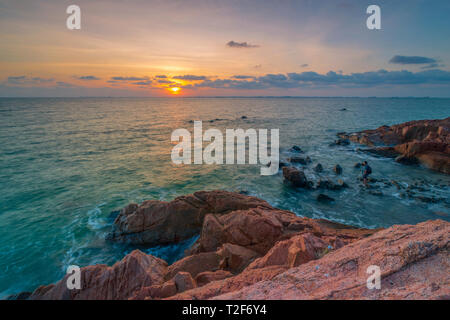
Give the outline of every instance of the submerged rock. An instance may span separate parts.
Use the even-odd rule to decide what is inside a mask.
[[[335,199],[325,194],[319,194],[317,197],[317,201],[322,202],[330,202],[335,201]]]
[[[306,165],[312,162],[310,158],[308,157],[291,157],[287,160],[291,163],[299,163],[303,165]]]
[[[303,153],[302,149],[298,146],[294,145],[290,150],[292,152],[294,152]]]

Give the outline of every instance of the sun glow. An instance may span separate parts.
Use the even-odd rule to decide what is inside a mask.
[[[169,88],[169,91],[173,94],[178,94],[180,92],[181,88],[177,87],[171,87],[173,88]]]

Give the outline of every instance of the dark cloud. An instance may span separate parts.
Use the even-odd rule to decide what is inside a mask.
[[[235,48],[257,48],[260,46],[258,45],[253,45],[246,42],[241,42],[229,41],[227,44],[228,47]]]
[[[418,56],[406,56],[396,55],[389,61],[390,63],[397,64],[407,65],[412,64],[428,64],[435,63],[438,61],[435,59],[426,57]]]
[[[32,78],[25,76],[10,76],[6,79],[8,84],[19,85],[32,85],[49,83],[54,82],[54,79],[52,78],[30,77]]]
[[[303,64],[299,67],[305,68],[309,66],[308,64]]]
[[[75,86],[71,84],[66,82],[65,82],[60,81],[56,82],[57,87],[62,88],[74,88]]]
[[[111,80],[116,81],[142,81],[149,80],[149,78],[147,77],[125,77],[117,76],[115,77],[111,77]]]
[[[141,81],[131,83],[134,85],[144,86],[147,86],[152,84],[152,81],[150,80],[145,80],[147,81]]]
[[[175,84],[175,82],[168,80],[157,80],[158,83],[163,84]]]
[[[207,78],[206,76],[188,75],[185,75],[181,76],[177,76],[173,77],[173,79],[186,80],[194,81],[207,80]]]
[[[81,76],[77,77],[77,79],[82,80],[99,80],[101,79],[95,76],[89,75],[87,76]]]
[[[254,76],[242,75],[236,75],[232,76],[232,78],[237,79],[243,80],[244,79],[255,79],[255,77]]]
[[[168,77],[165,75],[156,75],[155,78],[161,79],[165,79]]]
[[[251,81],[247,80],[225,79],[207,80],[195,85],[195,87],[223,88],[240,89],[257,89],[280,88],[299,88],[303,87],[314,88],[339,87],[344,88],[363,88],[387,85],[409,85],[432,84],[450,84],[450,72],[437,69],[433,69],[414,73],[406,70],[400,71],[390,71],[382,70],[360,73],[344,74],[331,71],[325,74],[321,74],[314,72],[291,73],[285,74],[268,74],[264,76],[258,77]]]

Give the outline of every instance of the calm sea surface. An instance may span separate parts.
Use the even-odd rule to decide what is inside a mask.
[[[141,202],[147,199],[171,200],[175,197],[201,190],[224,189],[232,191],[245,191],[266,200],[275,206],[293,211],[302,216],[327,219],[370,228],[417,222],[439,218],[450,221],[449,177],[423,168],[402,166],[389,159],[372,157],[356,151],[357,145],[329,147],[337,132],[360,130],[412,120],[450,117],[450,99],[309,98],[98,98],[42,99],[0,99],[0,298],[15,292],[34,289],[39,285],[55,282],[62,277],[69,264],[82,266],[100,263],[113,264],[134,248],[103,241],[115,217],[112,212],[131,202]],[[319,162],[326,168],[322,176],[336,178],[331,168],[338,163],[344,168],[342,178],[352,187],[344,191],[325,192],[337,200],[330,204],[319,204],[315,199],[319,192],[294,190],[284,184],[281,175],[259,176],[259,166],[243,165],[194,165],[174,166],[169,155],[173,146],[170,140],[172,130],[179,128],[194,129],[190,120],[203,120],[204,129],[213,127],[221,130],[239,128],[280,128],[281,158],[289,157],[289,147],[296,145],[302,147],[315,163]],[[382,196],[368,193],[356,179],[360,173],[352,164],[367,159],[373,168],[373,177],[396,180],[405,186],[417,183],[423,184],[421,194],[443,199],[433,204],[403,197],[396,188],[379,185]],[[159,248],[140,248],[170,261],[180,257],[184,248],[196,239],[192,239],[179,245]],[[312,179],[320,178],[307,168],[306,173]],[[225,120],[208,122],[217,118]]]

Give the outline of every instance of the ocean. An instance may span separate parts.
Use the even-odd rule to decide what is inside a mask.
[[[110,230],[117,210],[132,202],[139,203],[147,199],[171,200],[177,196],[201,190],[225,189],[231,191],[243,191],[266,200],[274,206],[292,211],[301,216],[326,219],[367,228],[386,227],[396,224],[412,224],[431,219],[450,220],[450,177],[419,166],[405,166],[388,159],[357,152],[358,145],[329,147],[339,131],[351,132],[414,120],[450,117],[450,99],[418,98],[22,98],[0,98],[0,299],[17,292],[34,290],[39,285],[52,283],[62,278],[68,265],[113,264],[136,247],[105,242],[105,236]],[[325,169],[321,176],[337,178],[331,168],[338,163],[344,169],[341,178],[351,186],[343,191],[326,191],[336,202],[319,204],[316,199],[319,191],[296,190],[285,184],[281,174],[261,177],[259,165],[173,165],[170,154],[174,144],[170,139],[172,131],[179,128],[193,130],[192,120],[202,120],[204,129],[217,128],[223,132],[227,129],[279,129],[281,161],[291,155],[289,149],[294,145],[300,146],[313,161],[309,168],[320,162]],[[357,179],[361,172],[352,165],[366,159],[373,168],[373,178],[395,180],[404,185],[420,184],[423,196],[434,196],[442,200],[437,203],[429,203],[405,197],[394,187],[379,185],[382,195],[368,193]],[[180,244],[162,247],[140,249],[172,262],[182,256],[184,250],[194,242],[194,238]],[[305,169],[310,180],[319,178],[313,170]]]

